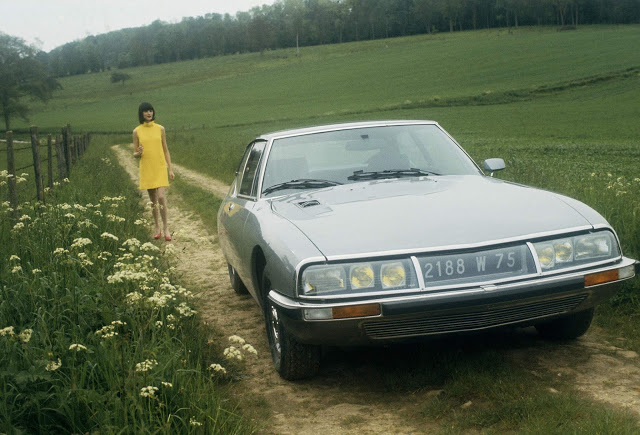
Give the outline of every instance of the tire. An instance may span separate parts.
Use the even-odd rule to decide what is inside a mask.
[[[241,280],[237,274],[236,270],[228,263],[228,270],[230,282],[236,294],[240,295],[244,295],[248,294],[248,290]]]
[[[267,298],[268,290],[263,292],[265,320],[269,345],[275,369],[283,379],[291,381],[310,378],[316,375],[319,369],[320,355],[320,346],[301,343],[296,340],[287,330],[281,320],[281,314],[277,307]],[[263,279],[263,289],[270,289],[269,283],[269,279]]]
[[[535,325],[540,335],[544,338],[555,340],[570,340],[575,339],[585,334],[589,328],[593,318],[594,313],[594,309],[593,308],[579,312],[546,322]]]

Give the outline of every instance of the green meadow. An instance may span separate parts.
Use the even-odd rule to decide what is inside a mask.
[[[554,28],[527,28],[438,34],[306,48],[297,56],[295,50],[278,50],[127,69],[131,79],[122,84],[111,84],[109,71],[59,79],[63,87],[47,105],[36,104],[30,122],[43,133],[58,133],[63,125],[70,123],[74,132],[92,132],[95,138],[90,151],[95,167],[75,172],[79,174],[111,173],[110,178],[127,176],[99,167],[99,156],[114,160],[108,145],[128,142],[137,123],[137,106],[144,100],[154,104],[158,122],[166,127],[173,162],[229,183],[232,179],[244,147],[258,134],[285,128],[366,119],[432,119],[442,124],[479,164],[488,157],[503,157],[508,167],[496,177],[560,192],[586,202],[608,218],[619,235],[625,255],[640,259],[640,26],[583,26],[574,31],[559,32]],[[638,430],[636,418],[580,399],[572,392],[550,398],[529,371],[516,368],[498,351],[488,349],[461,360],[454,351],[423,358],[426,369],[390,372],[388,381],[391,390],[416,391],[428,385],[446,391],[422,408],[423,417],[441,422],[443,433],[475,432],[590,433],[631,433]],[[136,381],[135,368],[130,362],[126,382],[133,384],[128,397],[137,411],[131,411],[115,396],[109,406],[123,415],[116,423],[136,421],[130,430],[169,432],[177,428],[198,431],[188,421],[209,422],[216,431],[248,432],[254,429],[241,418],[213,402],[194,415],[179,410],[190,405],[167,393],[179,420],[174,426],[161,424],[167,416],[160,412],[155,421],[138,420],[150,402],[139,394],[142,383]],[[617,297],[597,310],[596,323],[609,336],[624,337],[627,348],[640,352],[640,333],[638,329],[640,279],[626,284]],[[179,340],[163,336],[158,349],[177,341],[174,358],[164,358],[162,370],[155,380],[187,385],[202,381],[196,376],[182,379],[174,368],[186,346],[181,343],[197,328],[188,318]],[[196,188],[177,180],[173,186],[215,232],[212,205],[218,203]],[[52,361],[83,337],[73,336],[50,356],[49,348],[39,356],[42,365]],[[459,409],[473,394],[482,399],[483,409],[467,415]],[[129,334],[139,323],[164,320],[163,313],[151,311],[144,320],[129,316]],[[61,201],[95,201],[66,186]],[[84,331],[85,336],[118,317],[111,311]],[[3,252],[1,261],[12,280],[18,281],[9,252]],[[120,352],[132,352],[131,361],[141,362],[152,357],[150,352],[122,348]],[[15,138],[25,140],[29,123],[14,120]],[[197,350],[188,370],[199,371],[204,350],[189,341]],[[81,411],[88,409],[89,398],[82,397],[67,405]],[[29,258],[36,249],[26,245],[14,252],[19,259]],[[30,181],[20,184],[21,199],[32,197]],[[17,167],[28,164],[31,152],[23,151],[17,156]],[[200,398],[217,385],[208,373]],[[122,240],[142,234],[134,226],[118,236]],[[12,230],[0,237],[7,245],[19,239]],[[80,423],[60,427],[76,431],[92,429]],[[88,371],[85,389],[98,383]],[[36,284],[20,281],[19,285],[32,292]],[[18,417],[0,406],[0,415]],[[39,334],[36,342],[47,343],[47,335]],[[114,371],[105,375],[123,383]],[[0,171],[7,165],[0,154]],[[62,328],[70,328],[71,322],[61,321]],[[62,295],[70,299],[73,312],[74,295]],[[24,364],[32,355],[24,352]],[[118,290],[125,298],[128,288]],[[68,278],[82,282],[84,276]],[[97,240],[101,231],[91,231]],[[91,336],[97,347],[101,340]]]

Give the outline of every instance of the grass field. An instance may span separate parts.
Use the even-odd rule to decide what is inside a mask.
[[[478,162],[489,157],[503,157],[508,167],[498,177],[563,193],[586,202],[604,215],[618,231],[626,255],[640,259],[640,49],[640,26],[597,26],[561,33],[552,28],[522,28],[514,31],[498,30],[434,35],[305,48],[298,58],[293,50],[231,56],[126,70],[133,77],[123,85],[109,83],[110,72],[62,78],[64,89],[46,106],[36,106],[31,122],[44,131],[58,132],[61,126],[70,122],[75,131],[117,132],[99,143],[123,143],[137,123],[137,105],[148,100],[156,107],[158,122],[166,127],[173,161],[229,183],[245,146],[256,134],[295,126],[368,119],[434,119],[447,129]],[[554,409],[570,414],[584,406],[573,397],[542,404],[545,399],[532,394],[514,397],[506,390],[488,392],[487,384],[478,386],[464,376],[458,381],[446,381],[451,395],[424,408],[424,415],[441,418],[448,424],[457,418],[456,404],[466,387],[480,389],[503,407],[489,409],[487,415],[477,415],[462,425],[467,431],[491,426],[496,411],[509,415],[516,411],[524,414],[533,400],[536,410]],[[640,332],[636,326],[640,311],[638,279],[626,285],[618,298],[600,309],[596,321],[610,333],[625,336],[633,349],[640,352]],[[606,433],[618,423],[599,408],[581,417],[594,419],[595,423],[584,423],[595,433]],[[203,202],[202,192],[178,182],[174,185],[197,212]],[[545,421],[525,423],[513,421],[506,428],[545,432]],[[461,364],[458,371],[467,373],[477,366],[490,365],[495,353],[485,359]],[[505,385],[515,386],[522,381],[487,370],[492,380],[504,378]],[[16,129],[28,126],[15,120]],[[28,151],[19,160],[28,162]],[[0,154],[0,169],[6,165]]]

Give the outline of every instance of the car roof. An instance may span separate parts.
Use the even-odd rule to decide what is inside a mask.
[[[279,138],[304,135],[332,131],[371,127],[406,125],[437,125],[437,122],[425,120],[382,120],[378,121],[354,122],[322,125],[278,131],[260,135],[255,139],[264,140],[269,140]]]

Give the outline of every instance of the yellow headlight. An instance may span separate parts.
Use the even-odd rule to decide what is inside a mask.
[[[365,265],[352,266],[350,273],[350,277],[352,288],[357,289],[365,288],[369,288],[374,286],[374,272],[372,266],[369,264],[363,264]]]
[[[547,269],[553,267],[555,264],[555,253],[552,245],[548,245],[536,246],[536,250],[540,264],[543,269]]]
[[[573,246],[569,240],[561,240],[554,243],[553,247],[555,252],[555,261],[558,263],[562,263],[569,262],[573,260]]]
[[[406,283],[406,272],[404,267],[401,262],[396,262],[392,263],[382,264],[380,272],[382,284],[383,288],[388,288],[404,286]]]

